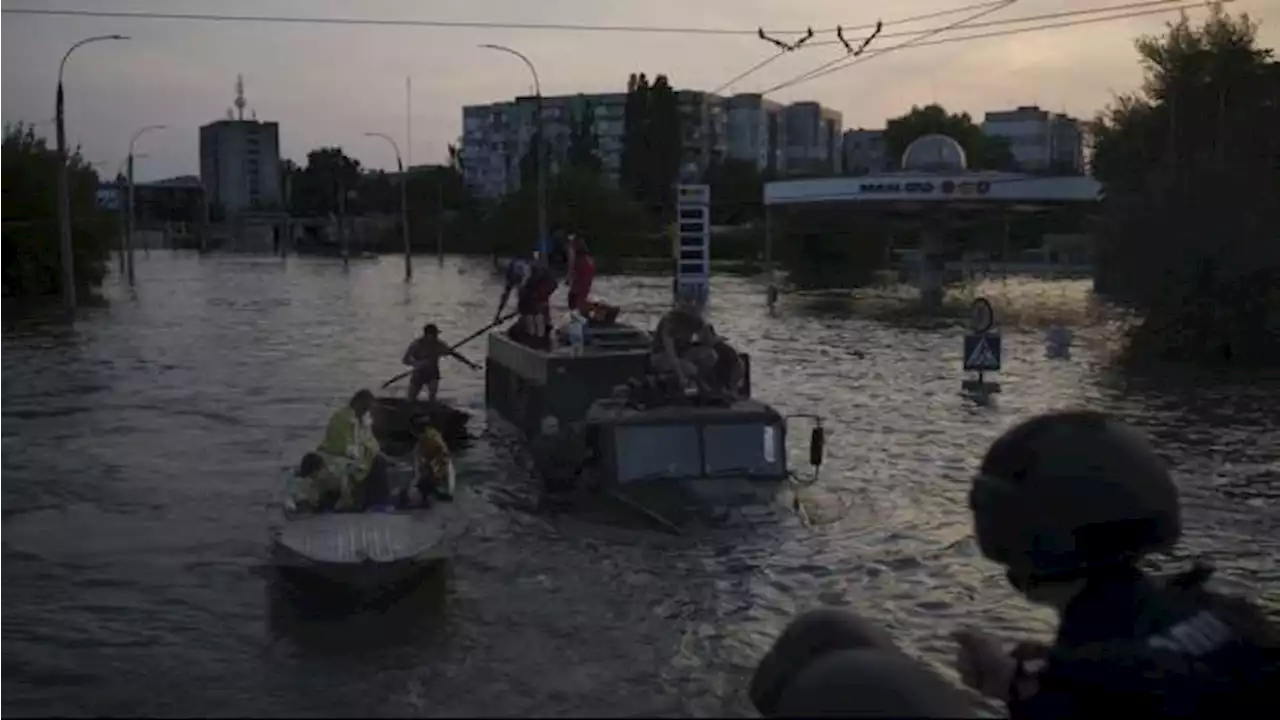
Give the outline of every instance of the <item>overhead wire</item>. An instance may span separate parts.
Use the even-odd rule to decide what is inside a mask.
[[[822,30],[817,32],[834,32],[872,29],[878,26],[892,26],[910,24],[967,11],[1005,4],[1006,0],[987,0],[987,1],[908,17],[860,25],[838,26],[832,30]],[[800,48],[781,49],[774,54],[759,61],[711,91],[712,94],[717,94],[764,68],[792,50],[829,45],[837,41],[821,41],[804,45]]]
[[[851,59],[846,55],[827,62],[817,67],[761,92],[761,94],[769,94],[803,82],[826,73],[830,69],[837,65],[841,68],[860,63],[893,51],[904,48],[933,36],[962,27],[966,23],[1008,8],[1015,4],[1019,0],[1006,0],[998,5],[984,8],[974,13],[940,27],[924,30],[911,39],[867,55],[856,56]]]
[[[1102,17],[1090,17],[1051,23],[943,38],[914,43],[907,47],[897,46],[871,51],[857,59],[839,58],[837,63],[828,63],[826,67],[815,69],[765,90],[761,94],[768,94],[842,70],[859,63],[898,49],[912,49],[1016,35],[1025,33],[1066,28],[1135,18],[1188,10],[1203,9],[1207,6],[1201,0],[1164,0],[1159,7],[1107,15]],[[1113,11],[1125,6],[1114,6],[1091,11],[1094,15],[1104,11]],[[1037,19],[1031,16],[1017,19],[1020,22],[1030,22]]]
[[[731,28],[595,24],[581,23],[541,23],[498,21],[438,20],[430,19],[335,16],[243,15],[219,13],[182,13],[151,11],[127,11],[63,8],[20,8],[4,7],[1,11],[7,15],[78,17],[110,19],[215,22],[233,22],[402,27],[426,27],[435,28],[568,31],[738,36],[756,36],[760,28],[743,29]],[[807,28],[796,30],[769,30],[773,35],[801,35],[811,30]],[[866,29],[873,28],[874,23],[844,26],[846,30]],[[813,30],[817,34],[835,32],[836,27]],[[1004,0],[996,0],[977,4],[969,7],[991,5]],[[963,8],[950,11],[961,12]]]

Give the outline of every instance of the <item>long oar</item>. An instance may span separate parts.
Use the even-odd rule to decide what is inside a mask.
[[[513,312],[496,320],[451,346],[450,350],[456,350],[463,345],[476,338],[495,327],[516,316],[519,312]],[[409,370],[398,374],[382,384],[383,389],[403,378],[412,374],[418,368],[412,368]]]

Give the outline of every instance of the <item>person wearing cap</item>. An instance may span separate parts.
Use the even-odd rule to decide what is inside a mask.
[[[983,556],[1004,566],[1010,584],[1029,599],[1057,610],[1060,623],[1052,646],[1026,641],[1011,646],[977,629],[957,631],[957,668],[964,683],[989,698],[1005,702],[1010,718],[1088,718],[1106,713],[1121,717],[1231,717],[1274,704],[1280,684],[1280,634],[1255,604],[1204,588],[1210,573],[1201,566],[1163,581],[1145,573],[1138,565],[1147,555],[1172,548],[1182,534],[1178,491],[1163,462],[1141,434],[1106,416],[1095,412],[1057,412],[1033,418],[1004,433],[988,450],[969,493],[976,539]],[[824,608],[793,621],[759,665],[751,684],[751,699],[764,716],[923,717],[973,717],[975,711],[948,689],[946,681],[903,656],[885,635],[849,611]]]
[[[411,376],[407,393],[410,400],[416,400],[424,386],[428,389],[428,402],[434,402],[438,393],[440,377],[439,361],[442,357],[452,356],[475,370],[480,369],[477,365],[440,340],[438,327],[434,324],[428,324],[423,327],[422,335],[408,346],[402,359],[404,365],[412,366],[414,370]]]

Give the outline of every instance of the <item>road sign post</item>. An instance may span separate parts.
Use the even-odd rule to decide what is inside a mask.
[[[973,302],[969,334],[964,335],[963,344],[962,369],[967,372],[976,372],[976,378],[970,378],[962,381],[962,390],[987,394],[1000,392],[1000,384],[996,382],[988,382],[985,377],[986,373],[1000,372],[1002,361],[1002,340],[998,331],[993,330],[995,323],[994,311],[990,303],[984,298],[979,298]]]

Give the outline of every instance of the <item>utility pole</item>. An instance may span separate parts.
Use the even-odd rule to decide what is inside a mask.
[[[400,180],[400,201],[401,227],[403,242],[405,273],[405,281],[409,282],[412,278],[412,270],[411,249],[407,202],[407,185],[408,177],[398,145],[393,138],[383,133],[370,132],[364,134],[368,137],[377,137],[389,142],[395,154]]]
[[[543,116],[543,100],[539,77],[532,61],[522,53],[506,46],[491,44],[484,44],[479,47],[500,51],[516,56],[524,62],[532,74],[535,90],[536,110],[535,126],[536,140],[533,150],[537,162],[538,230],[537,246],[541,254],[545,257],[547,252],[546,170],[545,166],[547,158]]]
[[[57,188],[63,298],[68,311],[74,311],[77,305],[73,238],[72,238],[69,177],[69,158],[66,146],[65,119],[65,99],[63,77],[66,63],[74,51],[85,44],[108,40],[126,40],[128,36],[118,35],[103,35],[86,38],[74,44],[66,51],[59,66],[55,113],[57,154],[59,165]]]
[[[442,171],[437,174],[436,193],[437,219],[436,226],[436,241],[438,262],[438,266],[443,267],[444,262],[443,239],[444,212],[442,187],[444,178],[444,172]]]
[[[133,240],[135,232],[135,185],[134,181],[135,147],[139,138],[149,131],[165,129],[165,125],[148,125],[138,130],[131,138],[127,160],[128,203],[128,218],[126,239],[127,267],[128,281],[131,287],[134,283],[134,267]]]

